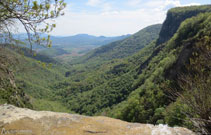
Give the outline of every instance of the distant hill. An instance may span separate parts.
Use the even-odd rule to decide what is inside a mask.
[[[112,37],[99,36],[99,37],[86,34],[77,34],[79,35],[65,37],[51,36],[52,44],[52,48],[50,49],[46,49],[42,47],[38,46],[37,46],[34,48],[39,50],[37,51],[41,54],[51,57],[55,57],[63,61],[70,61],[73,59],[83,55],[92,50],[103,45],[105,45],[115,41],[121,40],[126,38],[130,36],[131,35],[127,35]],[[23,35],[20,36],[24,37]]]
[[[67,47],[68,46],[86,46],[90,45],[99,46],[103,45],[119,40],[121,40],[130,36],[131,35],[125,35],[121,36],[111,37],[99,36],[99,37],[86,34],[78,34],[78,35],[63,37],[52,36],[51,39],[53,43],[53,46]]]
[[[210,120],[211,116],[211,90],[211,61],[211,30],[211,5],[206,5],[202,6],[195,6],[174,8],[168,11],[166,20],[163,25],[156,25],[150,26],[127,38],[120,41],[116,41],[96,49],[76,60],[70,61],[70,65],[66,68],[59,62],[55,62],[53,68],[49,69],[43,68],[43,65],[49,65],[48,61],[55,61],[39,55],[34,58],[27,55],[25,60],[21,54],[12,55],[13,50],[9,52],[3,51],[10,58],[20,58],[20,64],[15,65],[19,69],[15,75],[17,82],[17,86],[21,88],[27,94],[33,97],[34,105],[39,109],[47,109],[67,111],[72,111],[76,113],[90,115],[104,115],[132,122],[159,124],[167,124],[171,126],[181,126],[186,127],[194,131],[209,134],[211,133],[211,124]],[[5,93],[5,89],[0,89],[0,97],[4,99],[0,103],[3,103],[13,97],[15,92],[12,90]],[[4,84],[11,81],[0,77],[0,83]],[[9,62],[10,60],[5,60],[5,56],[0,56],[2,62]],[[0,65],[0,72],[5,70],[4,65]],[[40,61],[47,60],[46,63],[37,63],[35,59]],[[70,50],[65,50],[72,53],[71,47]],[[58,53],[63,52],[60,49]],[[19,103],[23,103],[27,100],[25,100]],[[62,105],[66,106],[63,109]],[[17,95],[21,98],[20,94]]]
[[[105,60],[109,60],[117,58],[123,58],[131,55],[137,52],[154,40],[158,38],[159,33],[162,26],[161,24],[157,24],[145,28],[125,39],[119,41],[113,42],[109,44],[96,49],[90,52],[86,55],[81,58],[77,59],[76,62],[81,63],[99,60],[100,61]]]
[[[184,126],[196,131],[203,129],[194,127],[191,120],[195,118],[199,118],[205,120],[210,120],[211,96],[210,88],[211,84],[210,77],[211,79],[211,59],[210,54],[211,50],[210,46],[211,42],[211,12],[210,14],[211,4],[204,6],[200,6],[173,8],[168,12],[166,20],[161,29],[161,32],[157,31],[156,34],[151,33],[154,37],[147,33],[146,28],[126,39],[112,43],[96,49],[92,51],[78,60],[78,64],[72,64],[72,66],[66,74],[70,78],[54,86],[54,90],[56,95],[60,96],[69,109],[79,114],[94,115],[105,115],[128,121],[134,122],[158,124],[167,124],[173,126]],[[204,127],[210,132],[211,123],[205,123]],[[152,40],[147,41],[147,37]],[[192,105],[197,106],[195,109]],[[184,114],[191,114],[192,116]]]
[[[100,46],[108,44],[112,42],[124,39],[130,36],[130,34],[119,36],[108,37],[104,36],[95,36],[87,34],[76,34],[78,35],[68,36],[51,36],[52,44],[53,47],[68,48],[80,46]],[[21,40],[23,40],[27,39],[27,34],[23,33],[19,34],[14,34],[14,38]],[[47,34],[42,34],[41,37],[47,37]],[[43,47],[35,46],[33,47],[36,48],[41,48]]]

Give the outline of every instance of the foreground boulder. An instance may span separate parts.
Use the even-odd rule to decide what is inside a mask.
[[[160,125],[156,126],[148,124],[130,123],[115,119],[104,117],[91,117],[72,114],[43,111],[35,111],[28,109],[18,108],[14,106],[10,105],[0,105],[0,134],[3,135],[3,134],[12,135],[16,134],[21,135],[90,135],[94,134],[95,135],[128,135],[194,135],[194,133],[184,128],[177,127],[171,128],[165,125]]]

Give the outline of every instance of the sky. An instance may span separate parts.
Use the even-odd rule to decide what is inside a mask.
[[[86,34],[98,36],[118,36],[127,34],[131,34],[135,33],[145,27],[153,24],[162,23],[165,19],[167,10],[174,7],[196,5],[211,4],[211,0],[64,0],[67,4],[65,11],[65,15],[56,19],[57,26],[51,34],[58,36],[67,36],[79,34]]]

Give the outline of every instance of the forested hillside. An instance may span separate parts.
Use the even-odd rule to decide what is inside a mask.
[[[161,123],[167,123],[173,126],[175,125],[184,126],[189,128],[193,128],[191,121],[192,117],[199,117],[203,116],[194,111],[190,116],[183,113],[194,108],[188,108],[189,104],[183,103],[183,96],[178,96],[184,93],[184,95],[190,86],[181,80],[194,73],[195,74],[202,72],[195,69],[190,69],[190,68],[194,62],[194,66],[206,69],[206,73],[210,76],[210,68],[205,68],[208,65],[203,65],[203,58],[210,53],[209,46],[210,48],[210,6],[197,6],[193,7],[175,8],[169,11],[167,18],[162,27],[158,41],[154,40],[132,56],[124,58],[124,53],[122,53],[111,55],[116,50],[111,48],[112,52],[109,56],[109,49],[104,52],[103,50],[110,47],[112,48],[116,45],[121,47],[121,43],[116,42],[98,49],[88,55],[85,59],[87,64],[78,66],[68,72],[70,79],[62,83],[57,84],[55,89],[56,95],[60,95],[62,100],[69,108],[77,113],[89,115],[106,115],[122,119],[127,121],[158,124]],[[209,110],[204,110],[207,114],[205,119],[209,119],[210,98],[207,97],[206,102],[206,107]],[[200,84],[200,76],[194,76],[198,89],[205,86]],[[165,23],[177,22],[179,26],[172,26]],[[95,61],[96,66],[93,68],[89,68],[93,65],[91,60]],[[124,51],[124,45],[122,48],[117,49],[119,52]],[[160,39],[165,39],[162,44],[158,44]],[[194,55],[197,50],[197,56],[201,59],[197,59]],[[174,18],[170,17],[173,14],[178,17]],[[208,82],[205,87],[209,89],[209,84]],[[204,80],[209,82],[209,77]],[[197,102],[192,102],[198,107]],[[166,35],[173,35],[167,38]],[[123,58],[123,59],[113,59],[115,58]],[[101,60],[98,65],[98,59]],[[183,19],[176,20],[181,17]],[[205,50],[207,46],[209,50]],[[208,90],[206,94],[210,94]],[[176,93],[175,95],[171,93]]]
[[[162,25],[158,24],[147,27],[123,40],[117,41],[96,49],[81,57],[64,65],[54,59],[41,55],[36,55],[32,56],[29,49],[13,46],[10,48],[3,48],[3,51],[7,57],[15,58],[16,63],[11,65],[11,69],[15,75],[16,83],[12,83],[14,79],[11,75],[12,80],[0,77],[2,84],[0,90],[1,103],[7,102],[12,104],[19,103],[18,106],[25,106],[40,110],[48,110],[70,112],[87,115],[103,115],[112,117],[131,122],[158,124],[167,124],[171,126],[183,126],[200,133],[211,133],[211,90],[211,53],[211,5],[196,6],[173,8],[168,11],[166,19]],[[12,89],[5,93],[5,87],[13,84],[17,84]],[[10,72],[1,67],[9,65],[7,63],[0,67],[1,75],[5,75],[1,71]],[[16,99],[12,101],[13,97],[14,93],[17,93]],[[24,51],[24,56],[18,50]],[[11,83],[4,83],[5,80]]]
[[[165,21],[163,24],[163,26],[160,33],[159,38],[157,41],[157,45],[161,44],[169,40],[175,33],[178,29],[181,23],[188,18],[190,18],[197,15],[197,14],[207,12],[211,12],[210,6],[201,6],[200,8],[197,6],[189,6],[191,7],[187,7],[179,8],[181,7],[171,9],[168,11],[166,20]]]
[[[41,110],[63,111],[67,112],[74,111],[71,109],[65,109],[68,105],[63,102],[63,99],[68,100],[59,95],[64,95],[69,92],[69,90],[65,91],[68,85],[75,88],[75,92],[78,94],[81,90],[80,91],[81,87],[89,87],[77,81],[85,77],[89,74],[91,74],[94,76],[98,76],[100,81],[99,83],[97,81],[97,79],[91,80],[93,84],[97,85],[102,82],[101,79],[105,80],[107,78],[102,78],[97,74],[96,74],[92,67],[100,68],[99,64],[95,65],[96,64],[91,65],[88,63],[90,67],[86,69],[86,65],[80,64],[71,66],[67,64],[61,63],[56,60],[45,55],[39,53],[33,52],[29,49],[24,47],[20,47],[12,45],[5,45],[4,48],[5,57],[9,57],[16,59],[17,63],[13,63],[11,71],[14,75],[15,80],[15,84],[23,91],[28,95],[28,99],[32,105],[34,109]],[[161,25],[156,25],[143,30],[135,35],[132,39],[127,39],[131,42],[135,42],[135,40],[142,40],[148,43],[143,42],[143,46],[152,41],[155,37],[155,32],[158,37],[159,30]],[[119,60],[114,61],[108,61],[110,66],[117,64]],[[70,93],[73,101],[75,95]],[[118,73],[114,76],[108,78],[114,78],[118,76]],[[101,70],[98,71],[100,72],[105,69],[103,65]],[[65,86],[65,89],[63,89],[64,87],[59,85],[63,85],[64,82]],[[90,89],[84,88],[86,92]],[[71,82],[67,77],[70,76]],[[149,33],[145,33],[148,29]],[[83,81],[86,82],[88,78]],[[125,99],[125,98],[117,102],[119,102]],[[87,70],[84,73],[83,70]],[[143,38],[144,35],[146,39]],[[88,85],[93,85],[89,84],[85,83]],[[87,71],[91,71],[90,73]],[[137,34],[142,33],[139,35]],[[63,93],[60,92],[64,91]],[[76,83],[73,82],[76,81]],[[68,94],[65,95],[68,96]]]
[[[139,60],[130,58],[131,61],[127,61],[122,59],[115,59],[111,57],[115,57],[118,58],[118,55],[122,55],[123,58],[129,55],[133,52],[137,52],[143,48],[158,37],[159,31],[162,25],[155,25],[148,27],[133,35],[127,39],[110,44],[95,50],[101,50],[105,48],[106,52],[102,52],[102,57],[94,56],[84,64],[83,63],[75,65],[65,74],[70,77],[64,83],[59,83],[53,87],[56,95],[61,97],[57,100],[62,100],[71,110],[77,113],[92,115],[106,108],[119,103],[125,100],[132,90],[131,88],[134,80],[134,75],[135,65]],[[150,50],[154,47],[150,45],[144,49],[141,54],[137,54],[135,58],[142,57],[142,60],[139,59],[140,63],[151,54]],[[86,58],[89,54],[85,56]],[[117,49],[110,49],[115,48]]]
[[[56,61],[55,60],[50,58],[43,55],[36,54],[35,52],[31,53],[31,50],[27,48],[24,48],[11,45],[7,45],[6,47],[1,46],[1,53],[2,57],[1,62],[4,63],[9,64],[6,68],[10,67],[9,69],[13,83],[11,84],[14,84],[16,89],[14,89],[14,90],[22,92],[23,94],[20,93],[21,97],[19,100],[27,100],[27,102],[25,101],[24,102],[22,106],[24,106],[24,104],[31,104],[31,108],[38,110],[46,110],[59,111],[63,111],[67,112],[66,108],[58,101],[55,102],[53,97],[54,97],[51,90],[51,86],[52,84],[65,79],[65,71],[67,71],[64,64],[62,67],[61,64]],[[4,103],[8,101],[13,99],[11,98],[7,95],[1,94],[8,98],[7,100],[1,102]],[[19,103],[17,101],[15,102],[7,102],[13,104]],[[8,74],[5,70],[4,75],[5,73],[5,78],[6,78]],[[26,94],[27,94],[26,98],[22,97]],[[8,81],[8,85],[10,86],[11,85]],[[12,93],[9,94],[13,95]]]
[[[145,28],[141,30],[133,35],[123,40],[117,41],[112,43],[96,49],[90,52],[86,55],[81,58],[77,59],[70,63],[96,63],[96,61],[99,63],[103,61],[111,60],[113,59],[124,58],[133,54],[137,52],[154,40],[158,38],[158,35],[160,31],[162,25],[161,24],[157,24]]]
[[[13,56],[8,56],[7,50],[1,46],[0,47],[0,104],[5,103],[13,104],[20,107],[25,107],[32,108],[32,106],[29,100],[30,100],[29,98],[22,89],[18,88],[15,83],[14,75],[11,69],[13,65],[13,64],[17,62],[17,58],[16,60]]]
[[[174,104],[169,98],[173,95],[171,94],[178,91],[189,91],[188,87],[184,87],[189,82],[184,81],[189,74],[194,77],[196,82],[192,82],[192,78],[187,78],[193,83],[198,83],[194,85],[196,85],[198,89],[198,96],[203,96],[200,93],[200,87],[204,87],[198,81],[202,78],[196,74],[202,74],[199,72],[206,72],[208,76],[210,76],[210,69],[205,66],[209,66],[209,64],[205,65],[203,63],[204,60],[200,61],[199,57],[200,58],[206,57],[210,52],[209,47],[210,49],[210,21],[211,13],[201,14],[198,16],[187,20],[182,23],[178,30],[170,40],[164,44],[162,49],[152,58],[150,60],[145,67],[144,69],[142,65],[138,68],[142,70],[141,71],[135,84],[136,89],[129,97],[126,102],[123,103],[116,107],[117,111],[112,110],[116,116],[122,119],[130,121],[142,122],[159,123],[167,122],[171,125],[175,125],[185,126],[182,124],[189,124],[181,119],[186,119],[185,115],[181,112],[185,108],[181,108],[184,104],[180,104],[181,102],[179,97]],[[207,93],[211,94],[210,93],[208,88],[210,84],[206,83]],[[206,104],[210,107],[210,98],[202,100],[209,100]],[[205,67],[205,71],[195,70],[200,67],[203,70]],[[208,78],[203,81],[209,81],[209,77]],[[180,111],[178,107],[180,105],[181,109]],[[210,58],[206,59],[210,61]],[[158,51],[157,49],[154,51]]]

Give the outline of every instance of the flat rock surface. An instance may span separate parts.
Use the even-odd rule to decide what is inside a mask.
[[[11,105],[0,105],[0,135],[41,135],[194,135],[194,133],[187,129],[178,127],[171,128],[165,125],[161,125],[153,126],[155,125],[146,124],[130,123],[119,120],[106,117],[91,117],[72,114],[51,112],[47,111],[35,111],[28,109],[19,108]]]

